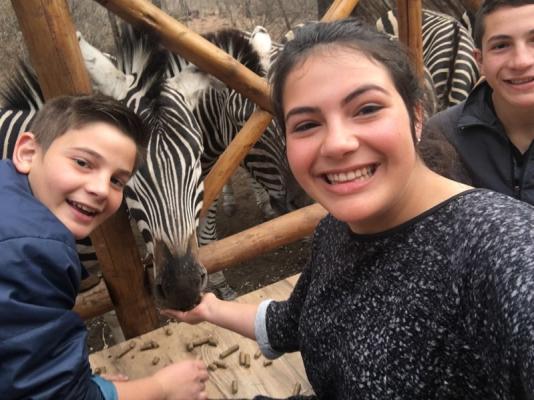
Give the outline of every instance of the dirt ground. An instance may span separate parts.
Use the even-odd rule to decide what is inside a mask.
[[[307,261],[309,253],[309,242],[304,239],[241,263],[226,270],[225,274],[230,285],[241,295],[278,281],[301,271]],[[234,234],[263,222],[261,211],[256,206],[253,195],[246,182],[245,175],[242,171],[238,170],[233,182],[233,186],[238,206],[235,216],[227,217],[220,208],[218,214],[217,229],[220,238]],[[117,339],[113,333],[112,327],[116,325],[116,321],[111,312],[104,317],[100,317],[87,321],[89,333],[88,340],[89,351],[94,352],[117,343]]]

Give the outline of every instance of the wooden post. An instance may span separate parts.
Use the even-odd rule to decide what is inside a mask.
[[[65,0],[11,0],[17,17],[44,95],[49,98],[64,94],[91,93],[91,87],[88,75],[85,69],[68,8]],[[159,321],[151,299],[142,283],[143,270],[133,235],[131,231],[125,210],[121,209],[115,216],[94,231],[91,237],[107,284],[112,295],[120,324],[126,337],[133,337],[157,328]]]
[[[397,0],[397,18],[399,29],[399,40],[405,44],[410,50],[410,56],[416,72],[420,79],[424,79],[423,47],[422,44],[422,11],[421,0]]]
[[[333,21],[339,19],[344,18],[350,15],[352,11],[357,5],[359,2],[359,0],[335,0],[331,5],[321,20],[326,22],[329,21]]]

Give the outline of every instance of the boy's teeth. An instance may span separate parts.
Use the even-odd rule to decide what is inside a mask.
[[[97,212],[93,209],[82,204],[72,201],[71,204],[78,209],[88,215],[95,215],[96,213]]]
[[[513,84],[520,84],[529,82],[533,80],[534,78],[526,78],[522,79],[514,79],[508,80]]]

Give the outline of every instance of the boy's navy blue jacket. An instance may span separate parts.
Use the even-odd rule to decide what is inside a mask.
[[[17,173],[11,161],[0,161],[0,399],[85,399],[91,397],[96,384],[92,381],[86,346],[86,329],[80,317],[72,310],[79,287],[82,270],[75,247],[74,238],[65,226],[42,204],[32,195],[26,175]]]

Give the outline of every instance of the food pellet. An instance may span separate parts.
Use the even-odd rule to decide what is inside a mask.
[[[222,359],[230,355],[238,350],[239,350],[239,346],[237,343],[226,350],[224,352],[220,353],[219,358]]]
[[[160,359],[158,356],[155,356],[152,360],[152,365],[157,365],[159,363]]]
[[[159,348],[159,344],[156,342],[152,340],[151,340],[142,344],[140,348],[140,351],[145,351],[147,350]]]
[[[263,362],[263,366],[266,367],[271,365],[272,364],[272,360],[266,360]]]
[[[218,345],[218,340],[215,338],[210,336],[208,340],[208,343],[209,345],[214,347]]]
[[[189,352],[193,351],[195,347],[193,343],[187,343],[186,348],[188,352]]]
[[[167,336],[171,336],[172,334],[173,333],[171,328],[166,328],[165,331],[164,331]]]
[[[245,353],[241,351],[239,353],[239,365],[244,366],[245,364]]]
[[[254,359],[258,359],[262,354],[262,353],[260,349],[258,349],[254,355]]]
[[[296,383],[294,386],[293,390],[291,395],[294,396],[296,396],[300,394],[301,389],[301,385],[300,383]]]
[[[216,360],[212,363],[214,364],[219,368],[226,369],[227,367],[227,366],[224,362],[217,360]]]
[[[217,368],[217,367],[214,363],[210,363],[207,368],[211,371],[215,371]]]
[[[134,348],[135,348],[136,344],[136,342],[130,342],[125,349],[123,349],[121,353],[118,354],[116,358],[120,358],[122,357]]]
[[[236,394],[238,391],[238,385],[237,380],[233,380],[231,384],[231,390],[232,394]]]
[[[200,346],[204,344],[208,343],[209,338],[200,338],[195,340],[191,343],[195,346]]]
[[[247,369],[248,368],[250,367],[250,354],[247,353],[245,354],[244,365]]]

